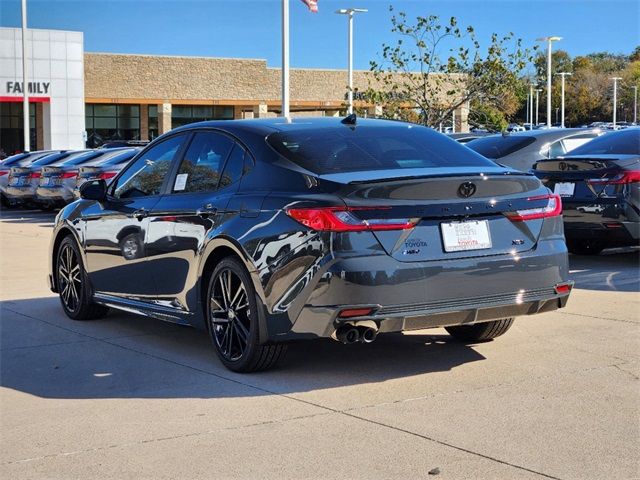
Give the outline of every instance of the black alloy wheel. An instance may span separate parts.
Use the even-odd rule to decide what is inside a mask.
[[[285,345],[279,344],[259,345],[260,320],[264,315],[263,310],[264,306],[260,304],[248,273],[242,264],[234,257],[227,257],[218,264],[211,275],[208,292],[208,322],[209,332],[217,354],[224,365],[233,371],[244,372],[264,370],[273,367],[285,350]]]
[[[87,277],[77,245],[71,236],[67,236],[62,241],[58,249],[56,260],[56,283],[61,303],[66,315],[72,319],[79,320],[97,319],[105,316],[109,311],[108,307],[96,304],[90,299],[90,290]]]

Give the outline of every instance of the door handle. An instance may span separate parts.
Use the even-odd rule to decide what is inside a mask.
[[[132,214],[133,217],[140,221],[148,216],[148,212],[146,209],[142,208],[141,209],[135,210]]]
[[[217,208],[213,206],[214,205],[210,203],[205,205],[204,205],[196,211],[196,215],[200,216],[204,218],[216,214],[218,210]]]

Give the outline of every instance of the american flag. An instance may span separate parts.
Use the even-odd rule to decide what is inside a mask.
[[[312,13],[317,13],[318,11],[318,0],[301,0],[302,2],[306,4],[309,9]]]

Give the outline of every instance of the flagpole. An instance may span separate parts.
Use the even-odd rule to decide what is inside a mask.
[[[23,99],[23,120],[24,150],[25,152],[30,151],[30,132],[29,97],[29,87],[27,71],[27,7],[26,0],[22,0],[22,49],[23,83],[22,87]]]
[[[282,116],[288,118],[290,115],[289,108],[289,0],[282,0]]]

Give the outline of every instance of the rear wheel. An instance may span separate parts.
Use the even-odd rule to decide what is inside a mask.
[[[515,318],[507,318],[500,320],[480,323],[472,325],[454,326],[445,328],[449,334],[458,340],[465,342],[478,342],[487,341],[500,336],[507,332],[512,325]]]
[[[102,318],[109,312],[108,307],[96,304],[92,301],[86,273],[79,250],[72,236],[67,236],[62,241],[57,251],[56,258],[56,274],[57,286],[62,306],[67,316],[75,320],[85,320]]]
[[[275,365],[284,353],[287,346],[282,344],[259,345],[261,319],[264,314],[264,306],[260,303],[248,273],[240,261],[231,256],[222,260],[213,271],[209,283],[207,302],[208,327],[212,342],[219,358],[228,369],[238,372],[250,372],[268,369]]]
[[[568,250],[573,254],[580,255],[597,255],[603,250],[605,246],[602,241],[592,240],[567,240],[567,246]]]

